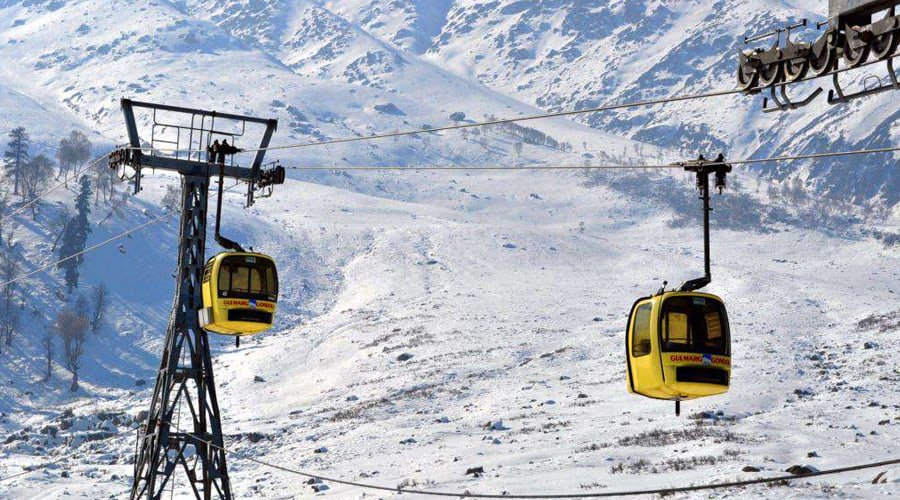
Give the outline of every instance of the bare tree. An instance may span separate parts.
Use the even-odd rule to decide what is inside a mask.
[[[166,185],[166,191],[161,201],[162,207],[169,211],[176,212],[180,212],[182,200],[181,191],[180,187],[172,184]]]
[[[67,187],[67,183],[70,171],[76,173],[79,166],[90,159],[92,147],[91,143],[85,135],[78,131],[72,131],[68,138],[61,139],[59,145],[57,153],[57,159],[59,162],[59,171],[56,177],[57,181],[62,176]]]
[[[67,367],[72,373],[72,381],[70,389],[73,393],[79,389],[78,381],[78,371],[81,365],[81,360],[84,353],[86,340],[86,334],[90,326],[88,318],[84,315],[71,308],[67,307],[60,312],[56,320],[56,328],[60,335],[62,341],[64,358]]]
[[[119,179],[118,178],[115,170],[109,168],[105,162],[97,162],[93,168],[94,173],[95,197],[94,204],[98,205],[100,201],[109,202],[114,198],[115,192],[115,186]]]
[[[105,316],[109,300],[109,290],[103,283],[94,287],[93,288],[91,293],[92,305],[91,310],[90,325],[91,331],[94,335],[98,332]]]
[[[20,172],[23,202],[27,199],[34,199],[40,196],[44,191],[51,177],[53,169],[53,162],[43,154],[39,154],[30,160],[24,170]],[[38,207],[38,203],[31,204],[32,215],[35,219]]]
[[[46,361],[46,370],[44,378],[44,382],[50,381],[52,377],[52,362],[54,351],[53,349],[54,345],[54,328],[47,328],[41,340],[41,346],[43,347]]]

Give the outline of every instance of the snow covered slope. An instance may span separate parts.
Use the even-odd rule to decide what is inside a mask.
[[[228,445],[250,456],[301,469],[390,486],[405,484],[438,490],[518,493],[614,491],[625,488],[694,484],[779,473],[792,464],[808,463],[821,468],[892,457],[900,428],[897,361],[896,312],[899,255],[872,242],[850,242],[784,226],[770,234],[718,231],[714,239],[714,291],[726,298],[734,328],[734,386],[728,395],[685,403],[685,417],[674,418],[671,405],[627,395],[623,382],[622,331],[630,302],[662,284],[692,278],[701,267],[697,227],[670,227],[671,215],[654,203],[628,203],[605,187],[585,187],[583,177],[549,173],[408,173],[404,180],[420,189],[413,202],[393,201],[314,184],[290,182],[257,208],[266,219],[247,219],[234,225],[236,236],[270,252],[283,264],[285,312],[276,331],[234,349],[228,340],[216,341],[215,360]],[[5,414],[3,425],[15,438],[3,447],[2,476],[76,448],[80,457],[0,485],[6,496],[27,497],[38,484],[49,498],[90,491],[90,496],[120,496],[127,490],[133,435],[124,432],[146,404],[149,388],[107,383],[100,377],[89,380],[93,405],[77,408],[55,440],[40,432],[46,418],[30,412]],[[239,494],[267,498],[304,497],[314,493],[296,477],[235,458],[230,469]],[[884,485],[870,485],[874,471],[807,481],[774,490],[786,496],[825,496],[837,488],[852,497],[895,495],[900,484],[894,470]],[[169,290],[161,285],[139,290],[116,284],[117,295],[131,305],[141,298],[163,319]],[[145,348],[125,348],[143,359],[121,376],[150,379],[156,339]],[[106,276],[110,255],[88,258],[88,280]],[[363,491],[332,484],[327,496],[361,498]],[[124,345],[154,334],[106,331]],[[296,324],[304,300],[325,313]],[[749,498],[772,494],[768,486],[735,492]],[[41,391],[41,383],[16,381],[17,391]],[[488,472],[479,479],[464,475],[466,468],[481,466]],[[165,247],[147,264],[166,267]],[[740,472],[748,464],[763,469],[759,475]],[[165,232],[154,237],[172,241],[170,223]],[[135,259],[132,243],[120,259]],[[720,209],[717,219],[737,216]]]

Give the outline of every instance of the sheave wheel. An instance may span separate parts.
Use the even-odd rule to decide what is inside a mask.
[[[776,62],[771,64],[761,66],[759,69],[759,81],[762,86],[768,86],[780,82],[782,75],[782,62]]]
[[[897,50],[898,41],[897,32],[890,32],[877,37],[872,44],[872,55],[877,59],[884,59],[892,55]]]
[[[835,50],[831,43],[833,36],[830,32],[820,38],[814,43],[809,57],[810,67],[813,72],[816,76],[821,76],[827,73],[833,69],[837,60],[837,55]]]
[[[737,79],[738,87],[742,90],[748,90],[756,86],[758,79],[758,74],[752,67],[747,64],[743,64],[739,63],[737,70]]]
[[[805,59],[796,59],[785,62],[784,69],[786,82],[794,82],[803,79],[806,75],[810,66],[809,60],[804,58]]]
[[[852,45],[851,40],[858,38],[857,32],[851,28],[848,27],[844,43],[844,59],[848,67],[857,67],[866,61],[871,47],[867,44],[855,49]]]

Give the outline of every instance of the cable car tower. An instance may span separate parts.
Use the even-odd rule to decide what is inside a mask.
[[[206,500],[213,498],[229,499],[233,497],[226,464],[223,435],[207,332],[200,327],[198,312],[203,306],[201,284],[205,261],[208,193],[211,176],[219,176],[219,204],[225,177],[247,183],[246,206],[252,205],[258,190],[271,195],[272,185],[284,183],[283,167],[262,168],[266,150],[277,127],[277,120],[251,117],[121,99],[130,144],[110,154],[109,166],[123,175],[131,168],[135,194],[140,191],[143,168],[148,168],[178,172],[182,181],[182,195],[176,289],[160,365],[147,419],[138,436],[131,499],[160,499],[165,489],[173,484],[176,471],[183,472],[196,498]],[[255,158],[249,167],[235,166],[233,159],[236,141],[249,136],[249,129],[263,129]],[[143,125],[150,128],[150,141],[142,141],[135,114],[136,109],[142,110]],[[221,140],[230,143],[224,153],[213,153],[211,146]],[[191,420],[180,425],[192,432],[183,432],[172,427],[181,417]]]

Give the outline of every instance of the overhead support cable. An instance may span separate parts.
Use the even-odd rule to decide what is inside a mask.
[[[43,265],[25,274],[16,277],[5,282],[0,283],[0,288],[28,278],[36,274],[51,268],[59,264],[70,260],[100,248],[119,239],[141,230],[177,212],[171,209],[168,209],[161,214],[139,225],[119,233],[80,251]],[[225,189],[224,193],[233,189],[238,185],[234,185]]]
[[[761,86],[748,90],[737,89],[719,90],[702,93],[678,95],[613,104],[609,104],[588,108],[543,113],[468,123],[460,123],[437,127],[427,127],[394,132],[342,138],[311,142],[291,144],[252,149],[241,149],[241,153],[282,150],[331,145],[434,133],[440,132],[538,120],[579,115],[657,105],[727,96],[739,94],[756,94],[768,88]],[[206,150],[183,149],[152,148],[157,151],[169,153],[202,153]],[[880,61],[869,61],[854,68],[840,68],[834,73],[840,73],[874,64]],[[820,77],[813,76],[798,80],[794,84],[813,80]]]
[[[592,170],[615,169],[682,169],[683,165],[679,163],[674,164],[640,165],[588,166],[563,166],[543,165],[535,167],[467,166],[451,166],[447,167],[433,166],[375,166],[287,167],[297,170],[454,170],[489,170],[493,171],[508,170],[560,170],[571,169]],[[900,147],[874,149],[775,157],[729,161],[724,162],[733,165],[809,159],[817,159],[893,152],[900,151]],[[44,265],[27,273],[0,284],[0,288],[25,279],[58,264],[87,253],[144,228],[172,213],[168,211],[159,216],[144,223],[114,236],[74,254]],[[236,184],[224,190],[228,192],[240,184]],[[707,164],[713,166],[719,164],[714,161],[708,161]]]
[[[48,195],[64,186],[68,183],[68,179],[58,183],[34,198],[30,200],[12,212],[3,216],[0,220],[0,227],[8,219],[13,217],[21,213]],[[77,179],[78,176],[104,160],[110,155],[107,153],[87,164],[74,172],[73,176]]]
[[[650,169],[682,169],[683,165],[679,163],[666,164],[605,165],[564,165],[540,164],[531,166],[523,165],[502,166],[498,165],[471,165],[449,166],[427,165],[411,165],[403,166],[399,165],[371,166],[367,165],[325,166],[304,166],[284,167],[289,170],[334,170],[338,171],[369,170],[459,170],[467,171],[476,170],[607,170]],[[894,152],[900,151],[900,147],[882,148],[793,155],[746,159],[722,162],[708,161],[707,164],[712,166],[728,164],[733,165],[746,165],[773,162],[795,161],[810,159],[821,159]]]
[[[468,123],[460,123],[438,127],[427,127],[395,132],[342,138],[313,142],[291,144],[253,149],[241,149],[241,153],[282,150],[349,143],[407,136],[436,133],[440,132],[538,120],[552,118],[572,116],[661,104],[724,96],[743,93],[743,90],[731,89],[695,94],[678,95],[661,98],[650,99],[625,103],[604,105],[596,107],[545,113]],[[202,150],[169,148],[151,148],[157,151],[168,153],[202,153]],[[148,149],[146,148],[131,148],[135,149]]]

